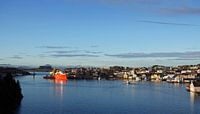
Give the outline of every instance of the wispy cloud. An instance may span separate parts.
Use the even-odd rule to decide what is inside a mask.
[[[56,57],[99,57],[99,55],[85,54],[53,54],[49,56]]]
[[[57,54],[61,54],[74,53],[81,52],[81,50],[72,50],[64,51],[61,50],[57,51],[48,51],[44,53]]]
[[[76,50],[68,50],[64,51],[64,50],[47,51],[42,54],[40,54],[40,57],[99,57],[102,52],[96,51],[85,50],[81,50],[77,49],[78,50],[74,49]]]
[[[158,21],[144,20],[140,20],[136,22],[150,23],[155,24],[169,25],[178,26],[199,26],[200,28],[200,25],[194,24],[180,23],[166,22]]]
[[[115,57],[120,58],[167,58],[165,57],[169,58],[173,58],[184,59],[182,58],[187,59],[192,59],[196,58],[194,59],[200,58],[200,51],[192,51],[190,52],[163,52],[147,53],[130,53],[114,54],[105,54],[105,56]]]
[[[65,51],[59,50],[61,51],[47,51],[43,53],[57,54],[63,54],[76,53],[80,53],[93,54],[99,54],[103,53],[99,51],[95,51],[83,50],[71,50]]]
[[[9,58],[14,59],[22,59],[24,58],[18,55],[15,55]]]
[[[154,13],[169,14],[173,14],[190,15],[200,15],[200,7],[198,6],[199,2],[198,0],[197,1],[183,0],[95,0],[100,2],[105,3],[109,5],[113,5],[122,6],[127,5],[137,10],[138,11],[144,11],[148,13]],[[194,5],[196,2],[196,6]]]
[[[186,15],[191,14],[196,14],[200,15],[200,7],[179,7],[175,8],[164,8],[160,9],[161,13],[165,13],[178,14],[188,14]]]
[[[98,45],[92,45],[89,47],[94,48],[96,48],[100,46]]]
[[[17,54],[24,55],[28,53],[25,52],[20,52]]]
[[[38,57],[43,58],[50,57],[48,55],[44,54],[39,54]]]
[[[70,48],[72,47],[62,46],[39,46],[36,48],[40,48],[53,49],[61,49]]]
[[[200,60],[200,58],[178,58],[174,59],[167,59],[170,60],[182,60],[186,61],[189,60],[187,61],[196,60]]]
[[[103,52],[97,51],[89,51],[85,50],[84,52],[90,54],[101,54]]]

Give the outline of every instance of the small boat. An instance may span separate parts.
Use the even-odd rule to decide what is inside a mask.
[[[189,91],[196,93],[200,93],[200,81],[191,81],[190,85],[188,85],[186,86],[186,90]]]
[[[128,85],[131,85],[137,83],[135,81],[131,81],[127,80],[125,83]]]
[[[140,77],[136,77],[135,81],[141,81],[141,78]]]
[[[57,69],[53,69],[52,73],[51,71],[50,74],[52,76],[45,76],[42,78],[47,79],[52,79],[63,80],[67,80],[67,74],[63,73],[62,71]]]
[[[101,80],[101,77],[99,75],[98,80]]]

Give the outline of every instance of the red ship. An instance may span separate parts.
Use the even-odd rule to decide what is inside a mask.
[[[61,70],[57,69],[54,68],[52,72],[50,72],[50,76],[45,76],[42,78],[46,79],[50,79],[63,80],[67,80],[67,74],[63,73]]]

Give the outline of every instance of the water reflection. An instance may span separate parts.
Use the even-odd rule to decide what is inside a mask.
[[[191,104],[195,104],[195,102],[200,102],[200,94],[194,93],[195,92],[190,92],[190,102]]]
[[[67,81],[66,80],[62,80],[54,79],[56,80],[52,80],[50,81],[54,83],[54,88],[55,96],[61,100],[63,100],[64,88],[64,87],[67,83]]]
[[[191,111],[194,112],[194,107],[196,103],[200,102],[200,95],[196,93],[192,92],[190,92],[190,99]]]
[[[66,85],[67,83],[67,81],[66,80],[62,80],[56,79],[52,81],[57,85]]]
[[[45,80],[41,77],[44,75],[38,76],[37,74],[34,80],[32,76],[22,77],[18,77],[25,97],[22,101],[22,105],[21,106],[18,114],[26,114],[63,113],[63,114],[68,112],[71,113],[105,113],[108,111],[110,111],[106,113],[158,113],[166,112],[173,113],[200,114],[199,108],[200,104],[200,96],[193,93],[190,93],[185,90],[185,84],[171,84],[163,82],[159,83],[145,82],[137,82],[132,85],[127,85],[121,81],[111,81],[103,80],[99,81],[95,80],[71,80],[67,81],[59,80]],[[162,108],[164,107],[170,107],[168,108]]]

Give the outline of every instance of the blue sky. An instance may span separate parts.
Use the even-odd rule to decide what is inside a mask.
[[[129,66],[149,66],[154,64],[171,65],[192,64],[196,64],[200,63],[200,21],[200,1],[196,0],[112,0],[16,0],[0,0],[0,50],[1,54],[0,59],[0,64],[31,65],[41,65],[45,64],[60,65],[81,65],[104,66],[120,65]]]

